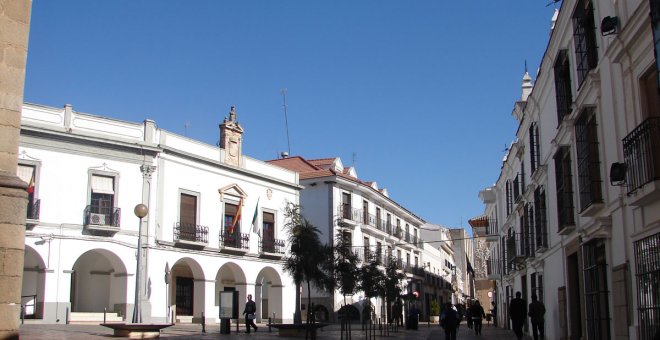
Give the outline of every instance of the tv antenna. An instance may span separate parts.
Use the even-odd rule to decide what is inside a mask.
[[[289,156],[291,152],[290,149],[290,142],[288,126],[287,108],[286,99],[286,95],[288,91],[286,88],[282,88],[280,91],[283,97],[283,105],[285,121],[285,125],[287,138],[287,148]]]
[[[187,138],[187,132],[189,127],[191,127],[191,123],[188,121],[187,120],[184,124],[184,134]]]
[[[546,5],[545,7],[549,7],[549,6],[554,4],[556,9],[557,5],[556,4],[561,1],[563,0],[550,0]]]

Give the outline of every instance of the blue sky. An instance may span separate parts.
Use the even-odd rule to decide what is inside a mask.
[[[473,0],[457,1],[429,0],[237,1],[33,0],[24,101],[58,107],[70,102],[75,110],[129,121],[155,120],[159,127],[211,144],[218,142],[218,126],[233,104],[245,130],[243,151],[247,156],[263,160],[273,159],[288,148],[281,89],[287,88],[287,108],[291,153],[310,159],[340,156],[345,165],[354,165],[360,178],[388,189],[391,198],[431,223],[468,228],[467,220],[484,212],[477,193],[497,180],[505,147],[515,138],[516,120],[510,115],[515,101],[519,99],[525,59],[533,78],[547,44],[554,6],[543,0]]]

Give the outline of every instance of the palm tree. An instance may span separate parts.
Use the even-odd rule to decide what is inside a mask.
[[[303,282],[307,283],[308,299],[308,306],[311,306],[311,285],[314,284],[317,288],[325,289],[328,281],[327,267],[328,255],[328,247],[321,242],[319,237],[320,231],[301,215],[300,210],[300,206],[289,202],[286,206],[284,214],[286,219],[285,228],[289,235],[288,239],[290,246],[290,252],[284,259],[283,270],[291,275],[296,285],[296,304],[294,318],[294,324],[302,324],[300,308],[300,287]]]
[[[344,305],[346,305],[346,296],[355,294],[360,284],[359,266],[359,256],[353,251],[350,240],[344,235],[342,225],[343,222],[339,222],[340,230],[335,239],[335,245],[333,249],[334,256],[333,259],[333,266],[332,270],[335,284],[337,288],[344,297]]]

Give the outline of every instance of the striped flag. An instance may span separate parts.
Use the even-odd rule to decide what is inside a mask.
[[[259,237],[260,235],[260,228],[258,224],[258,220],[259,202],[260,198],[259,197],[255,208],[255,209],[252,221],[252,231],[258,235]]]
[[[233,219],[231,227],[229,230],[229,233],[232,234],[234,233],[235,228],[239,223],[241,219],[242,215],[243,198],[241,198],[238,205],[236,214]]]

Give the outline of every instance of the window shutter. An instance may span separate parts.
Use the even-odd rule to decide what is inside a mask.
[[[92,192],[102,194],[107,194],[114,195],[114,177],[104,176],[92,175],[92,181],[91,186]]]
[[[32,176],[34,172],[34,168],[33,166],[25,165],[20,165],[19,163],[18,167],[17,176],[23,181],[27,183],[30,183]]]
[[[197,210],[197,197],[192,195],[181,194],[180,203],[180,222],[183,223],[195,225],[197,222],[196,214]]]

